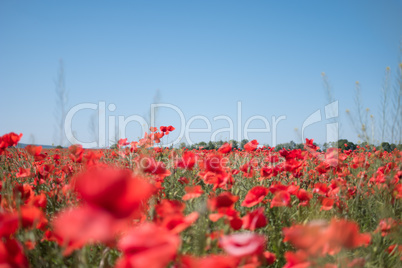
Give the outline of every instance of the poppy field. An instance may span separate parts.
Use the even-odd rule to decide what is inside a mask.
[[[234,148],[228,143],[215,150],[163,148],[159,143],[174,127],[150,128],[150,133],[138,141],[119,140],[116,149],[85,149],[77,144],[64,149],[43,149],[39,146],[29,145],[25,148],[15,148],[23,134],[8,133],[0,137],[0,187],[1,191],[0,222],[0,267],[142,267],[146,268],[173,267],[181,268],[224,267],[402,267],[402,152],[396,149],[388,152],[369,145],[352,150],[332,148],[322,151],[308,138],[303,149],[286,150],[260,146],[256,140],[248,142],[242,150]]]

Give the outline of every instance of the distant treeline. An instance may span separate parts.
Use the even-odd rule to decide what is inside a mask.
[[[358,144],[356,144],[346,139],[341,139],[336,142],[325,143],[321,146],[315,143],[314,144],[320,147],[320,151],[325,151],[329,148],[333,148],[334,147],[339,148],[343,151],[344,150],[355,150],[359,147],[366,147],[368,144],[371,148],[375,147],[377,150],[382,149],[385,151],[390,152],[395,149],[402,150],[402,144],[389,144],[388,142],[384,142],[377,146],[372,145],[365,142]],[[220,148],[227,141],[214,141],[216,142],[209,141],[208,143],[204,142],[201,142],[190,145],[186,145],[184,142],[180,144],[180,148],[195,149],[201,149],[211,150]],[[295,149],[304,149],[304,144],[300,143],[296,143],[293,141],[291,141],[287,143],[282,143],[275,146],[275,151],[278,151],[282,149],[292,150]],[[243,150],[245,144],[250,141],[246,139],[244,139],[240,142],[233,140],[228,141],[232,146],[233,149]],[[269,147],[268,143],[263,145],[266,147]]]

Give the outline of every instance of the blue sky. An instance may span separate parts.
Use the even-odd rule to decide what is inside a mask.
[[[355,81],[360,82],[364,107],[368,107],[375,118],[379,118],[380,96],[386,67],[390,66],[394,85],[400,52],[399,44],[402,39],[402,1],[391,0],[379,1],[124,1],[20,1],[2,0],[0,4],[0,135],[12,131],[24,134],[21,142],[43,144],[57,143],[55,114],[60,111],[56,104],[55,82],[58,76],[59,60],[63,59],[69,108],[84,103],[98,104],[102,101],[116,106],[115,112],[106,111],[106,126],[110,124],[107,118],[136,115],[148,118],[151,103],[156,99],[160,103],[170,103],[182,111],[187,121],[195,115],[204,116],[211,121],[212,131],[229,126],[224,120],[213,121],[213,117],[225,115],[233,119],[237,140],[237,105],[240,100],[242,108],[242,128],[249,117],[258,115],[268,119],[271,133],[250,133],[249,139],[255,138],[262,144],[273,144],[273,117],[287,116],[277,124],[277,142],[301,141],[294,128],[301,129],[303,122],[319,108],[324,116],[324,107],[328,103],[321,73],[325,72],[333,89],[334,99],[339,101],[340,136],[353,141],[359,140],[344,113],[347,108],[354,110]],[[87,109],[73,116],[73,131],[79,141],[92,142],[96,134],[91,129],[92,121],[97,121],[95,111]],[[177,128],[169,139],[173,140],[180,135],[180,122],[178,114],[171,109],[163,108],[157,114],[157,125],[172,125]],[[307,127],[305,135],[322,143],[326,140],[326,120]],[[134,122],[127,125],[125,136],[135,141],[141,134],[141,124]],[[195,134],[190,137],[195,142],[210,139],[209,133]],[[205,128],[205,123],[197,119],[190,127]],[[262,121],[255,120],[249,125],[253,128],[263,127]],[[228,141],[229,133],[221,133],[218,138]]]

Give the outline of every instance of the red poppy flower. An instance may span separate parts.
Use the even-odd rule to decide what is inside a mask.
[[[402,249],[402,245],[392,244],[394,245],[389,246],[386,250],[389,254],[393,255],[394,254],[398,254],[402,255]],[[400,260],[402,261],[402,256],[401,256]]]
[[[4,214],[0,213],[0,238],[4,237],[8,237],[16,232],[18,228],[19,222],[19,218],[17,214],[15,213],[8,213]]]
[[[144,202],[153,194],[153,186],[141,178],[133,176],[130,170],[107,167],[105,168],[93,168],[81,175],[76,180],[76,189],[81,195],[83,200],[84,200],[91,206],[108,212],[116,218],[125,218],[139,212],[142,207]]]
[[[181,159],[180,159],[176,162],[176,166],[180,168],[192,170],[195,165],[196,161],[196,157],[194,153],[189,151],[187,151],[183,153]]]
[[[23,135],[21,132],[19,135],[13,132],[6,134],[0,137],[0,148],[2,148],[4,149],[10,146],[14,146],[17,145]]]
[[[327,184],[323,183],[316,183],[314,186],[313,193],[317,193],[317,194],[325,196],[326,194],[327,196],[327,194],[330,189],[329,189]]]
[[[128,141],[127,143],[127,138],[123,138],[125,139],[119,139],[118,144],[117,142],[117,147],[120,148],[124,146],[129,145]]]
[[[178,180],[182,185],[186,184],[190,183],[189,182],[188,178],[184,177],[180,177]]]
[[[269,191],[273,194],[274,194],[279,191],[286,191],[288,190],[288,186],[286,185],[284,185],[280,182],[275,182],[269,187]]]
[[[223,153],[221,154],[226,154],[230,152],[232,149],[232,148],[231,144],[227,143],[223,144],[218,150],[218,152]]]
[[[233,230],[240,230],[242,228],[243,224],[243,223],[242,219],[239,218],[237,214],[238,214],[236,210],[236,215],[234,216],[230,216],[228,217],[230,226]]]
[[[208,200],[208,205],[210,210],[214,211],[221,208],[230,209],[228,208],[233,208],[235,203],[238,201],[239,197],[237,196],[232,195],[230,192],[224,192],[219,195]]]
[[[26,169],[21,167],[20,166],[19,171],[16,175],[17,178],[25,178],[30,176],[31,175],[30,170],[31,169]]]
[[[331,210],[333,207],[334,203],[334,199],[332,198],[324,198],[321,202],[322,205],[320,210]]]
[[[276,260],[276,256],[275,254],[268,251],[267,251],[263,253],[265,259],[265,263],[266,265],[270,265],[274,263]]]
[[[271,208],[273,207],[277,207],[290,206],[290,203],[291,199],[290,194],[286,191],[279,191],[275,193],[274,197],[271,202]]]
[[[166,168],[166,164],[163,162],[159,162],[155,161],[155,159],[151,157],[145,157],[140,160],[139,164],[142,170],[146,173],[157,175],[163,178],[170,175],[172,173]]]
[[[10,240],[2,241],[0,239],[0,266],[3,267],[18,267],[22,268],[25,267],[29,267],[29,265],[28,260],[24,254],[23,249],[23,248],[17,240],[13,239],[8,239]]]
[[[253,231],[256,229],[264,227],[267,225],[267,219],[265,215],[264,214],[264,208],[260,207],[260,208],[248,213],[242,218],[243,222],[243,228],[248,230]]]
[[[30,155],[34,156],[35,161],[40,161],[46,158],[46,156],[45,154],[41,154],[42,148],[42,146],[28,145],[25,148]]]
[[[46,209],[47,203],[47,199],[45,193],[42,192],[41,194],[37,195],[30,199],[28,204],[42,209],[44,212]]]
[[[306,137],[306,140],[305,147],[312,150],[317,151],[315,150],[319,149],[313,142],[315,141],[312,139],[307,139]]]
[[[297,198],[299,199],[300,203],[299,205],[302,206],[306,206],[310,203],[309,202],[313,196],[313,194],[303,189],[299,189],[296,195]]]
[[[390,218],[388,218],[380,220],[379,224],[376,230],[375,229],[375,233],[380,232],[382,236],[385,236],[391,233],[391,231],[396,229],[396,228],[399,224],[394,219]]]
[[[128,232],[118,243],[118,247],[123,253],[123,257],[117,262],[116,267],[157,268],[162,268],[167,267],[167,264],[175,258],[178,249],[180,245],[180,238],[163,227],[159,227],[153,224],[144,224]]]
[[[179,233],[183,231],[192,225],[196,222],[199,216],[199,212],[193,212],[186,216],[182,215],[184,214],[178,213],[169,215],[164,218],[160,224],[160,226],[162,226],[169,230],[173,233]]]
[[[53,225],[54,233],[52,234],[55,241],[64,248],[63,256],[70,255],[75,250],[80,248],[88,243],[94,243],[98,242],[109,243],[114,239],[115,235],[119,229],[119,227],[114,218],[110,214],[103,211],[94,209],[85,206],[70,210],[66,210],[58,214],[53,221]]]
[[[283,228],[284,242],[289,242],[293,245],[298,249],[305,250],[311,255],[315,255],[318,253],[322,254],[322,250],[323,245],[320,243],[324,240],[321,240],[324,236],[326,232],[328,225],[325,221],[312,221],[305,225],[294,225],[290,227]]]
[[[215,173],[223,173],[227,163],[227,159],[222,157],[221,155],[209,154],[208,154],[203,163],[204,167],[206,170],[207,171]]]
[[[285,258],[287,262],[286,263],[284,267],[285,268],[291,268],[295,267],[300,268],[306,268],[311,267],[311,262],[308,261],[308,257],[309,257],[304,251],[300,250],[296,251],[298,252],[285,252]]]
[[[254,255],[258,255],[263,253],[265,246],[266,240],[264,236],[253,233],[237,233],[230,235],[224,236],[220,239],[219,243],[226,253],[232,256],[239,257]]]
[[[242,203],[241,206],[247,207],[251,207],[260,203],[265,197],[268,194],[269,190],[268,188],[261,186],[256,186],[251,189],[250,189]]]
[[[192,186],[186,187],[185,188],[186,193],[182,198],[182,200],[186,201],[191,199],[199,197],[204,193],[201,186],[199,185],[198,185],[191,187]]]
[[[329,225],[325,222],[321,221],[314,221],[304,225],[295,225],[288,228],[284,228],[283,231],[285,237],[284,242],[290,242],[297,248],[304,251],[307,254],[313,256],[329,254],[333,255],[339,252],[342,248],[351,249],[362,246],[365,246],[369,244],[371,240],[370,234],[360,233],[358,225],[354,222],[341,219],[342,220],[333,219]]]
[[[264,178],[262,179],[271,178],[272,176],[276,176],[274,174],[274,169],[270,167],[266,166],[262,167],[261,166],[260,173],[261,179]]]
[[[215,190],[218,188],[224,189],[226,190],[230,189],[233,183],[233,179],[230,173],[222,172],[223,173],[205,172],[200,172],[199,175],[203,180],[206,184],[212,184],[213,186],[213,190]]]
[[[182,202],[178,200],[173,200],[163,199],[160,203],[155,206],[155,212],[156,210],[157,217],[163,218],[169,215],[175,214],[179,213],[180,214],[184,211],[185,207],[185,204]]]
[[[25,228],[35,228],[39,229],[44,230],[47,225],[48,221],[43,211],[36,207],[32,206],[21,206],[20,209],[22,226]]]
[[[257,148],[259,144],[257,141],[258,140],[253,140],[249,142],[244,145],[244,149],[249,152],[255,151]]]
[[[84,147],[83,149],[82,145],[77,144],[75,145],[71,145],[69,148],[70,154],[70,158],[73,162],[80,163],[82,162],[83,152],[84,154]]]
[[[362,246],[366,246],[370,243],[371,239],[371,235],[367,233],[360,234],[359,227],[355,222],[348,221],[343,219],[340,220],[334,219],[331,222],[329,227],[327,231],[327,236],[330,243],[333,248],[338,246],[343,247],[349,249],[353,249]]]
[[[202,268],[206,267],[217,268],[233,268],[238,267],[239,259],[231,256],[223,255],[207,255],[209,256],[202,257],[184,256],[181,259],[181,263],[183,267],[190,268]]]
[[[175,233],[178,233],[184,230],[193,224],[198,218],[198,212],[193,212],[186,216],[184,216],[183,212],[185,208],[185,204],[178,200],[173,200],[163,199],[160,203],[155,206],[156,215],[155,220],[156,223],[167,228],[169,230]]]

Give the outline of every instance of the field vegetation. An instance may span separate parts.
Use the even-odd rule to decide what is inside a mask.
[[[281,148],[259,147],[256,140],[246,142],[239,149],[228,143],[220,144],[218,148],[165,148],[157,144],[175,128],[164,127],[154,128],[139,141],[131,142],[121,138],[114,149],[89,150],[75,144],[67,149],[43,149],[39,146],[30,145],[25,148],[14,148],[22,136],[12,133],[0,136],[0,173],[1,183],[0,232],[0,262],[2,267],[190,267],[400,267],[402,263],[402,231],[401,227],[402,203],[402,152],[397,148],[387,148],[342,144],[338,147],[320,148],[308,139],[303,146],[285,149]]]

